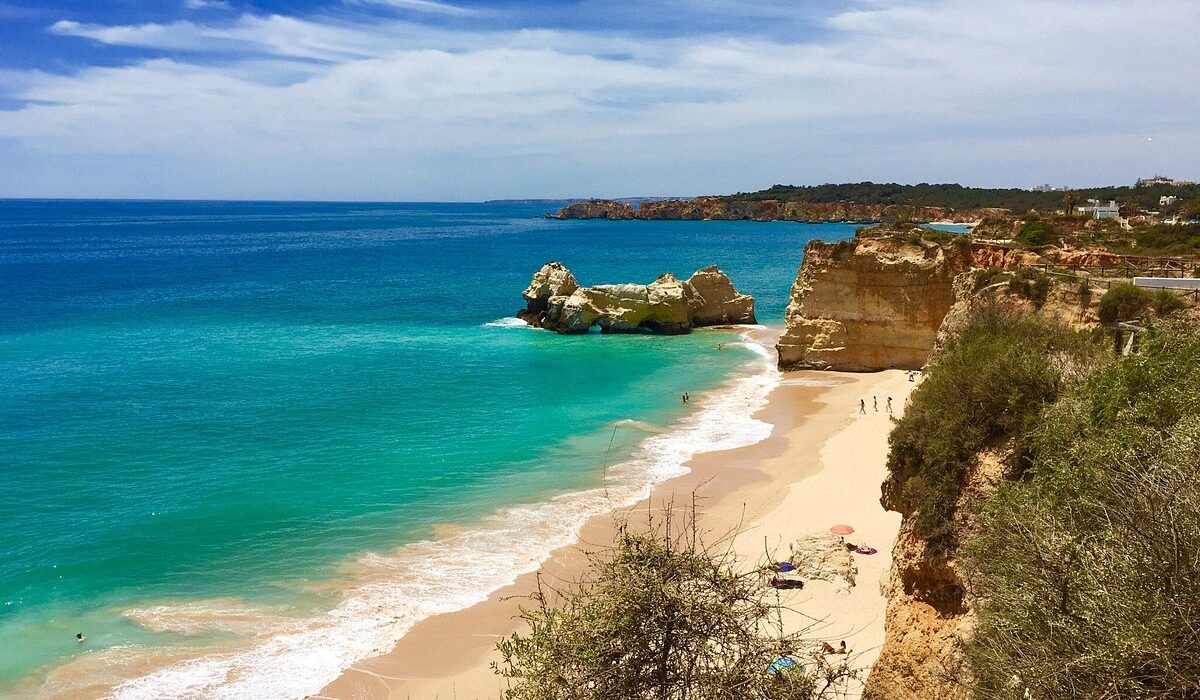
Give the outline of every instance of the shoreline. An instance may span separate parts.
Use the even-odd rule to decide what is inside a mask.
[[[609,474],[600,484],[501,509],[472,524],[448,524],[432,539],[411,543],[389,553],[369,553],[343,566],[343,579],[355,582],[343,592],[342,602],[317,617],[280,618],[249,643],[203,649],[177,648],[152,651],[115,646],[50,669],[44,677],[30,680],[28,691],[63,700],[103,695],[124,700],[180,695],[220,697],[302,697],[344,675],[346,669],[391,649],[427,620],[452,614],[490,600],[489,591],[505,591],[526,576],[533,576],[554,551],[576,547],[586,523],[642,501],[654,485],[680,476],[689,458],[704,450],[717,450],[762,441],[771,426],[750,418],[779,380],[768,348],[748,338],[779,333],[762,326],[736,326],[713,329],[735,332],[756,355],[736,373],[694,397],[695,410],[686,410],[661,432],[643,437],[633,452],[605,468]]]
[[[696,454],[685,463],[691,471],[658,483],[635,505],[588,518],[576,542],[554,550],[535,572],[522,574],[511,584],[491,593],[485,601],[453,612],[435,614],[415,624],[387,653],[362,660],[345,669],[340,677],[309,698],[329,700],[453,697],[500,698],[505,682],[489,666],[498,659],[494,643],[517,629],[516,617],[523,599],[533,591],[538,576],[566,582],[577,580],[587,570],[584,550],[601,548],[612,542],[618,518],[661,509],[669,503],[688,503],[697,495],[702,529],[718,533],[737,531],[732,544],[742,566],[757,565],[769,549],[786,556],[787,544],[801,536],[823,531],[836,522],[849,522],[857,528],[856,541],[876,547],[874,556],[855,555],[858,583],[846,594],[825,581],[812,581],[802,590],[782,592],[784,604],[797,610],[785,621],[791,628],[823,640],[846,640],[855,653],[855,667],[868,669],[882,643],[886,600],[882,593],[901,516],[879,506],[879,488],[885,475],[887,439],[891,424],[882,408],[890,394],[898,415],[914,385],[899,371],[863,374],[800,371],[783,374],[753,418],[772,425],[771,436],[745,446]],[[858,415],[858,399],[879,395],[881,411]]]

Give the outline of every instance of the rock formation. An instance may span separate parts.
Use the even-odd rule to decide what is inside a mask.
[[[635,209],[628,204],[611,200],[589,200],[574,203],[546,216],[561,219],[729,220],[775,221],[779,220],[811,223],[834,222],[877,222],[899,219],[927,221],[975,222],[1004,210],[980,209],[960,211],[942,207],[860,204],[849,202],[818,203],[793,201],[741,199],[726,197],[704,196],[683,200],[661,200],[644,202]]]
[[[626,203],[609,200],[586,200],[573,203],[559,210],[552,218],[567,219],[631,219],[635,218],[633,207]]]
[[[814,533],[800,538],[789,545],[790,553],[788,561],[793,565],[798,576],[806,580],[822,580],[832,582],[839,593],[849,593],[856,583],[857,569],[853,556],[842,541],[837,537],[827,533]]]
[[[895,234],[864,229],[848,242],[834,243],[811,241],[805,250],[804,261],[792,289],[791,300],[786,313],[786,328],[777,345],[780,369],[812,368],[851,371],[874,371],[891,368],[918,369],[926,363],[940,324],[954,301],[954,277],[971,267],[970,244],[964,239],[936,242],[912,233]]]
[[[516,315],[532,325],[565,334],[582,334],[597,325],[603,333],[683,334],[696,327],[732,324],[755,323],[754,298],[737,292],[726,274],[713,265],[698,271],[685,281],[680,281],[671,273],[663,274],[650,284],[621,284],[580,287],[572,273],[559,262],[549,262],[537,271],[523,294],[527,306]]]

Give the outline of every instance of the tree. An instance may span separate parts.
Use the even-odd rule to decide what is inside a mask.
[[[1073,190],[1069,190],[1063,195],[1064,215],[1071,216],[1074,214],[1075,205],[1078,201],[1078,193]]]
[[[493,669],[511,682],[504,700],[808,700],[841,696],[846,683],[857,676],[843,655],[836,664],[808,650],[812,643],[784,630],[778,592],[766,586],[759,571],[738,572],[725,539],[709,547],[695,528],[694,506],[684,527],[674,527],[669,514],[640,533],[622,524],[613,549],[589,554],[589,578],[564,590],[553,589],[541,578],[531,607],[521,613],[529,631],[514,634],[497,645],[503,659]]]

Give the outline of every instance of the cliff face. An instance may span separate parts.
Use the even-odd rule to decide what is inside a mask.
[[[553,217],[561,219],[631,219],[635,218],[634,210],[630,204],[608,200],[586,200],[571,204],[559,210]]]
[[[779,220],[814,223],[829,222],[877,222],[898,218],[909,218],[921,221],[949,221],[967,223],[975,222],[1002,210],[986,209],[958,211],[941,207],[919,207],[892,205],[866,205],[847,202],[815,203],[769,200],[744,200],[709,196],[683,200],[663,200],[642,203],[636,210],[626,204],[609,200],[591,200],[570,205],[549,216],[561,219],[589,219],[593,218],[661,220],[738,220],[771,221]]]
[[[861,233],[850,241],[837,244],[813,241],[805,248],[804,260],[792,290],[786,314],[786,328],[777,346],[781,369],[811,368],[853,371],[875,371],[888,368],[917,369],[925,364],[943,319],[954,301],[954,277],[971,267],[970,246],[964,239],[941,243],[900,236],[868,236]]]
[[[888,601],[885,617],[886,636],[883,648],[868,677],[863,697],[867,700],[969,700],[972,676],[963,656],[964,641],[970,636],[975,620],[971,595],[952,547],[932,545],[915,532],[914,520],[905,507],[901,492],[903,484],[890,476],[883,488],[882,502],[885,508],[901,512],[904,518],[893,549],[892,567],[884,588]],[[1004,448],[980,453],[970,467],[957,499],[950,541],[962,541],[976,525],[971,505],[991,492],[1005,476],[1010,454]]]
[[[969,582],[962,572],[956,554],[957,545],[972,536],[977,525],[973,506],[988,496],[1001,480],[1008,478],[1013,455],[1008,445],[999,445],[975,455],[958,492],[950,532],[942,544],[933,546],[915,532],[915,519],[904,498],[905,475],[891,474],[883,486],[881,502],[886,509],[901,513],[903,520],[893,551],[892,569],[884,590],[888,598],[885,643],[869,675],[864,696],[867,700],[925,700],[929,698],[969,700],[972,676],[963,656],[963,642],[971,636],[975,621],[974,603]],[[1036,302],[1010,290],[1006,280],[977,289],[973,272],[964,272],[954,281],[955,301],[943,320],[931,355],[935,358],[951,337],[958,333],[981,304],[995,304],[1021,312],[1041,315],[1078,329],[1095,328],[1099,322],[1096,313],[1100,294],[1070,282],[1051,286],[1044,300]],[[976,260],[996,261],[995,251],[974,246]],[[1062,259],[1059,251],[1045,251],[1055,259]]]
[[[671,273],[663,274],[650,284],[621,284],[580,287],[572,273],[559,262],[550,262],[537,271],[523,294],[527,306],[516,315],[532,325],[565,334],[587,333],[592,326],[598,326],[602,333],[630,333],[683,334],[696,327],[730,324],[755,323],[754,298],[737,292],[727,275],[715,266],[699,270],[688,280],[680,281]]]

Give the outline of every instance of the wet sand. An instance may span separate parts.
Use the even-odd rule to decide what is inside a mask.
[[[855,654],[855,665],[867,669],[877,656],[882,643],[885,600],[880,590],[901,516],[887,512],[879,505],[880,486],[886,474],[887,437],[892,424],[884,406],[889,395],[898,416],[913,386],[900,371],[860,374],[800,371],[786,374],[756,417],[774,426],[770,438],[744,448],[700,454],[689,462],[690,473],[655,486],[650,498],[631,508],[590,520],[576,545],[555,551],[539,571],[545,579],[560,582],[577,581],[587,569],[584,550],[601,548],[611,543],[619,518],[640,519],[673,503],[680,508],[698,499],[702,529],[715,533],[735,531],[734,550],[747,568],[765,562],[769,550],[786,559],[787,543],[801,536],[824,531],[837,522],[855,526],[854,542],[878,548],[877,555],[855,555],[858,583],[847,593],[838,593],[830,582],[812,581],[802,590],[784,592],[784,603],[794,610],[784,622],[809,637],[836,642],[844,639]],[[473,607],[429,618],[413,627],[389,653],[359,662],[312,698],[351,700],[451,698],[467,700],[500,698],[505,683],[490,667],[498,658],[495,643],[518,628],[518,609],[536,585],[536,574],[527,574]],[[866,400],[867,415],[859,414],[858,399]],[[873,410],[872,396],[878,396],[879,411]]]

